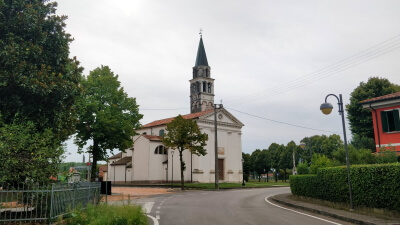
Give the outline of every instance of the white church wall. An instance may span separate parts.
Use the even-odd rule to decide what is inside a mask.
[[[134,171],[133,178],[134,181],[147,181],[149,178],[149,168],[151,165],[149,162],[150,153],[149,146],[150,148],[149,140],[143,137],[139,137],[139,138],[135,137],[137,138],[134,144],[133,158],[133,162],[132,166]]]
[[[167,155],[161,154],[155,154],[155,150],[158,146],[162,146],[162,142],[150,142],[150,146],[149,153],[150,157],[149,158],[149,168],[150,166],[149,175],[149,180],[158,181],[163,181],[166,179],[165,175],[165,171],[164,167],[163,162],[167,160]]]
[[[113,177],[114,179],[110,181],[120,182],[123,181],[124,183],[125,179],[125,165],[116,165],[111,167],[113,167]]]

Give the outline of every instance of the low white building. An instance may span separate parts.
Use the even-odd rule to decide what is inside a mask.
[[[119,153],[109,158],[108,176],[108,180],[114,182],[163,182],[180,181],[179,153],[177,150],[165,149],[161,140],[164,135],[166,129],[166,125],[175,118],[168,118],[166,119],[158,120],[145,125],[139,130],[137,130],[138,135],[133,138],[134,144],[133,148],[129,149],[122,153]],[[207,183],[215,181],[215,151],[214,106],[214,80],[210,76],[211,73],[208,64],[202,39],[201,37],[195,65],[193,68],[193,79],[190,80],[190,96],[191,114],[183,115],[185,119],[195,120],[201,131],[209,135],[206,147],[207,154],[203,156],[192,155],[188,149],[183,152],[183,158],[186,168],[184,172],[184,178],[186,182],[190,181],[195,182]],[[219,178],[221,182],[241,182],[243,178],[242,169],[242,158],[241,129],[244,125],[236,118],[224,108],[217,109],[218,165]]]

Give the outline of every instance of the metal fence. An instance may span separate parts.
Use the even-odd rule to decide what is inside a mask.
[[[0,184],[0,224],[15,224],[20,223],[24,224],[31,223],[43,223],[49,220],[51,220],[67,213],[79,206],[84,208],[88,203],[97,204],[100,198],[100,182],[81,182],[79,183],[55,183],[50,185],[28,184]]]

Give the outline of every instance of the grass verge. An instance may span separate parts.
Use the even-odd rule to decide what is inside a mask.
[[[77,209],[72,212],[69,217],[64,220],[62,224],[73,225],[148,225],[147,217],[140,206],[130,205],[124,205],[120,206],[100,204],[98,205],[89,205],[84,209]]]

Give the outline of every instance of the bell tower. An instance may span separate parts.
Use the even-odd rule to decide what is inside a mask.
[[[214,107],[214,80],[211,76],[211,69],[208,63],[204,46],[202,37],[202,33],[200,31],[200,38],[195,65],[193,68],[193,77],[190,81],[190,103],[191,113],[199,112],[211,109]]]

